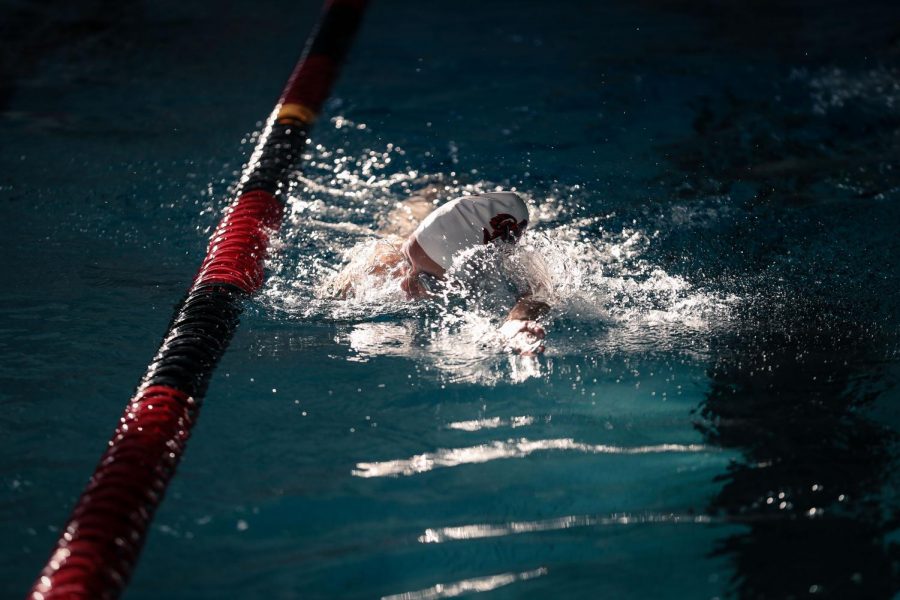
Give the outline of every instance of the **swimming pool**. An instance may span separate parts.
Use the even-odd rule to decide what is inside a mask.
[[[250,306],[213,380],[194,438],[158,514],[126,597],[439,597],[466,590],[496,597],[693,597],[828,594],[838,597],[888,597],[897,589],[894,485],[897,364],[898,84],[895,8],[880,5],[779,3],[697,9],[682,3],[456,3],[427,6],[375,1],[310,148],[309,166],[298,179],[266,289]],[[33,23],[5,42],[24,59],[6,67],[0,169],[5,223],[2,387],[4,413],[3,592],[21,595],[35,576],[194,271],[260,118],[267,112],[317,14],[318,6],[233,4],[226,15],[176,3],[96,4],[7,7],[8,23]],[[482,343],[490,313],[329,302],[316,297],[315,286],[360,238],[308,222],[373,224],[391,203],[427,183],[445,186],[448,194],[498,186],[520,190],[539,217],[531,243],[551,260],[562,301],[553,316],[545,355],[536,362],[505,355]]]

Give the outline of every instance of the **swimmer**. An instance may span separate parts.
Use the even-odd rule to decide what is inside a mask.
[[[408,300],[427,298],[440,286],[456,255],[461,251],[483,244],[516,244],[528,226],[528,211],[523,199],[513,192],[496,192],[460,197],[449,201],[435,209],[436,189],[429,188],[399,204],[387,215],[376,233],[382,240],[369,255],[356,257],[327,286],[330,295],[340,298],[352,297],[359,292],[354,288],[360,272],[386,280],[397,280]],[[545,329],[536,321],[549,310],[549,305],[535,295],[535,290],[528,289],[522,292],[500,328],[507,350],[522,354],[535,354],[544,351]]]

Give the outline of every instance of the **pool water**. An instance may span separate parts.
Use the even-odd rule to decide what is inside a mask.
[[[125,598],[438,598],[466,594],[495,598],[892,597],[900,589],[897,480],[900,356],[900,145],[900,10],[895,3],[478,2],[422,3],[374,0],[337,88],[312,136],[305,169],[295,177],[264,290],[248,304],[234,340],[215,373],[192,441],[155,520]],[[0,217],[4,222],[1,305],[0,587],[4,596],[22,596],[35,578],[198,265],[237,174],[317,15],[318,4],[230,2],[224,11],[182,3],[3,3],[0,77]],[[533,225],[512,258],[480,249],[469,262],[540,261],[555,298],[542,357],[506,355],[494,333],[511,295],[490,288],[468,296],[460,285],[430,303],[409,304],[388,285],[346,302],[323,296],[322,283],[371,239],[366,235],[396,202],[430,185],[445,195],[514,188],[530,203]]]

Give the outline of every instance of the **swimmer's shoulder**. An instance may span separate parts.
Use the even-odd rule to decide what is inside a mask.
[[[437,199],[439,195],[439,189],[435,186],[428,186],[403,201],[398,201],[395,205],[379,222],[378,233],[385,236],[393,235],[405,238],[412,234],[418,226],[435,208]]]
[[[326,279],[320,289],[322,296],[335,299],[347,299],[355,295],[357,285],[371,277],[386,279],[392,276],[398,266],[405,260],[400,250],[405,239],[397,235],[389,234],[381,237],[372,238],[357,244],[347,252],[348,261],[333,275]]]

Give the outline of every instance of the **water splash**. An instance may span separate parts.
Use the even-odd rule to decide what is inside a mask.
[[[581,185],[554,185],[517,190],[528,202],[534,225],[515,248],[479,247],[458,255],[439,294],[427,301],[407,301],[397,278],[369,272],[372,255],[395,252],[403,238],[382,238],[376,232],[388,213],[407,197],[426,187],[433,191],[436,205],[459,195],[517,188],[504,182],[483,181],[462,173],[429,173],[414,166],[402,148],[389,143],[377,150],[367,149],[351,155],[346,149],[314,145],[306,158],[307,169],[294,180],[288,203],[288,224],[274,241],[277,250],[269,263],[270,277],[262,295],[264,307],[278,318],[336,322],[338,341],[349,346],[349,360],[364,361],[376,356],[404,356],[428,366],[428,370],[447,382],[476,382],[485,386],[504,381],[520,382],[549,373],[549,365],[532,357],[512,357],[506,353],[498,328],[520,292],[528,288],[553,306],[548,322],[547,356],[624,351],[669,350],[727,318],[735,298],[697,288],[685,279],[669,273],[645,257],[659,234],[643,230],[636,221],[623,226],[616,214],[591,215],[585,207],[596,204],[592,192]],[[336,300],[334,281],[353,281],[353,296]],[[349,127],[358,133],[366,129],[341,117],[333,118],[334,127]]]

